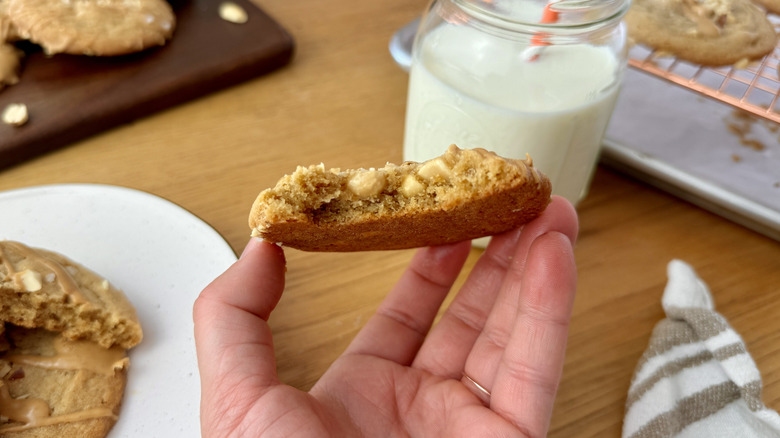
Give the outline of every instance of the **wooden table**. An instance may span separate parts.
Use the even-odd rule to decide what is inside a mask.
[[[383,2],[259,0],[259,4],[289,30],[298,45],[291,65],[249,82],[110,131],[17,166],[0,172],[0,190],[40,184],[75,182],[115,184],[151,192],[179,204],[215,227],[239,253],[250,235],[245,220],[255,195],[298,164],[324,163],[332,167],[381,166],[387,161],[400,162],[407,75],[395,65],[386,48],[393,31],[416,16],[426,6],[423,0]],[[713,291],[717,308],[744,338],[764,377],[766,404],[780,410],[780,244],[606,168],[598,168],[589,197],[579,207],[581,230],[576,249],[579,283],[563,377],[551,425],[551,436],[568,437],[580,436],[619,437],[624,403],[635,364],[646,346],[653,326],[664,316],[659,302],[666,281],[665,266],[673,257],[691,263]],[[304,390],[312,385],[367,320],[408,261],[412,251],[360,254],[307,254],[288,249],[288,287],[271,321],[276,338],[279,372],[283,380]],[[481,251],[474,249],[467,266],[472,266]]]

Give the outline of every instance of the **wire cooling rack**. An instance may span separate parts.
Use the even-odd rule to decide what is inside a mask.
[[[674,83],[768,120],[780,123],[780,58],[777,57],[780,46],[760,60],[741,65],[712,68],[689,63],[671,56],[648,49],[642,46],[633,46],[629,53],[629,66],[644,71],[667,81]]]

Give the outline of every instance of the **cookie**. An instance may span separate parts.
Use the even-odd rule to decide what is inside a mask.
[[[55,333],[40,329],[25,329],[9,326],[7,336],[11,348],[0,356],[0,436],[7,438],[53,438],[72,437],[95,438],[105,437],[117,420],[126,383],[126,373],[128,361],[125,350],[120,347],[105,349],[90,341],[70,341]]]
[[[777,35],[765,12],[748,0],[634,0],[625,18],[629,36],[636,42],[696,64],[711,66],[731,65],[740,61],[758,59],[773,51],[777,41]]]
[[[155,46],[164,44],[172,36],[176,22],[172,7],[164,0],[4,0],[8,17],[20,36],[42,46],[48,54],[65,53],[79,55],[112,56],[136,52]]]
[[[24,53],[11,44],[0,42],[0,91],[6,86],[17,84],[19,80],[19,75],[21,68],[21,60]]]
[[[534,168],[530,158],[524,160],[506,159],[483,149],[461,150],[453,144],[443,155],[423,163],[407,162],[400,165],[388,164],[384,168],[350,170],[326,169],[324,165],[300,167],[293,173],[282,177],[275,187],[262,191],[253,204],[249,218],[249,225],[255,235],[272,242],[307,251],[341,251],[392,250],[444,244],[496,234],[513,229],[537,217],[550,202],[551,184],[547,177]]]
[[[0,43],[11,41],[13,40],[15,34],[15,30],[6,12],[6,0],[0,0]]]
[[[0,321],[28,328],[43,328],[57,332],[72,340],[84,339],[93,341],[104,347],[118,346],[129,348],[139,343],[143,335],[135,310],[124,294],[99,275],[60,254],[41,249],[34,249],[18,242],[0,240]]]
[[[768,11],[776,14],[780,14],[780,0],[751,0],[755,3],[763,7]]]

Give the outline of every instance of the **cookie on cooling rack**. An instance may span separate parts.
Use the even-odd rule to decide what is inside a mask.
[[[751,0],[755,3],[765,8],[769,12],[776,14],[780,14],[780,0]]]
[[[690,62],[706,66],[717,66],[732,65],[741,61],[759,59],[772,52],[777,42],[777,35],[765,12],[749,0],[635,0],[625,18],[629,35],[635,42]]]

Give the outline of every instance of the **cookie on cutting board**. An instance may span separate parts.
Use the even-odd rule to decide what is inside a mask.
[[[5,12],[19,37],[40,45],[49,54],[64,53],[78,55],[110,56],[128,54],[166,43],[172,36],[176,24],[175,15],[169,3],[164,0],[3,0]]]

